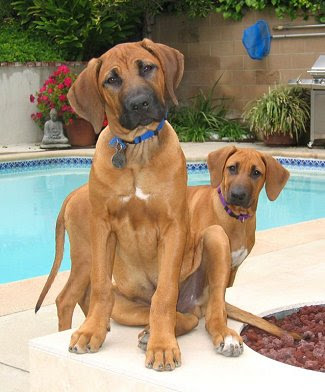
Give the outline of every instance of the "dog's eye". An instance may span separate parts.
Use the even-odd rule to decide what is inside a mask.
[[[145,77],[150,77],[152,72],[156,67],[154,64],[145,64],[140,61],[138,64],[139,68],[139,72],[140,76]]]
[[[118,74],[113,70],[107,78],[104,83],[104,86],[108,86],[107,85],[114,87],[117,87],[121,85],[122,81],[122,80]]]
[[[145,65],[143,68],[143,72],[146,73],[150,72],[153,68],[153,66],[151,65]]]
[[[236,172],[236,166],[234,165],[232,165],[228,167],[228,169],[231,174],[235,174]]]
[[[109,77],[106,82],[109,84],[117,84],[119,82],[119,78],[114,76],[110,77]]]
[[[253,177],[256,178],[260,176],[261,176],[261,172],[259,170],[255,169],[253,169],[252,174]]]

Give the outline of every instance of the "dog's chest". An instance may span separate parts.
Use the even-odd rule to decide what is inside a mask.
[[[135,198],[135,199],[139,200],[146,201],[150,198],[151,194],[151,193],[147,192],[149,193],[144,192],[140,186],[136,186],[135,189],[128,194],[126,195],[120,195],[119,197],[121,202],[124,203],[128,203],[130,200]]]

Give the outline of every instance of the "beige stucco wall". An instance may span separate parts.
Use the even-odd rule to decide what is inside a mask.
[[[40,142],[42,138],[43,133],[30,117],[33,112],[36,112],[36,104],[31,104],[29,100],[30,94],[35,94],[40,88],[51,73],[56,69],[57,65],[42,65],[32,64],[28,65],[18,64],[1,64],[0,69],[0,142],[1,146],[13,144]],[[78,65],[72,68],[75,72],[79,72],[83,65]]]
[[[157,18],[156,23],[153,28],[153,39],[179,49],[185,56],[185,74],[178,93],[181,98],[191,97],[196,93],[198,88],[208,89],[222,75],[216,91],[217,96],[227,98],[229,106],[240,111],[244,108],[247,102],[259,96],[267,90],[269,85],[277,83],[287,83],[288,80],[299,76],[308,77],[306,72],[313,64],[320,54],[325,54],[325,37],[272,39],[270,54],[261,61],[251,60],[241,42],[243,29],[250,26],[260,19],[265,19],[270,26],[287,23],[296,24],[308,24],[317,23],[312,19],[305,21],[298,19],[292,21],[288,19],[280,20],[276,18],[274,12],[271,10],[263,13],[251,12],[239,22],[224,20],[220,14],[211,14],[208,18],[191,20],[181,16],[164,15]],[[289,30],[281,32],[271,31],[272,34],[283,34],[321,32],[325,33],[325,28],[321,29],[297,30]]]

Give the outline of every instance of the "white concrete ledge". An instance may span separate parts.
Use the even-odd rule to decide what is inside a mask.
[[[144,363],[145,357],[143,352],[137,348],[137,334],[141,329],[121,326],[112,322],[112,328],[101,350],[95,354],[75,355],[67,351],[72,330],[31,340],[29,345],[30,357],[30,383],[32,392],[52,392],[127,391],[182,391],[186,392],[231,391],[248,390],[252,392],[259,391],[284,390],[284,383],[290,383],[290,390],[296,391],[317,390],[325,383],[324,373],[298,368],[269,359],[257,353],[245,346],[243,355],[238,358],[227,358],[215,353],[210,338],[205,330],[203,319],[198,328],[187,335],[179,338],[179,343],[182,354],[182,366],[171,373],[159,373],[145,368]],[[324,282],[325,278],[325,265],[323,256],[325,247],[325,219],[305,224],[298,224],[281,228],[281,241],[277,242],[272,234],[275,229],[263,232],[261,240],[267,241],[268,253],[261,254],[261,250],[250,256],[240,269],[233,288],[227,290],[226,297],[228,302],[259,315],[264,315],[306,304],[325,304]],[[229,326],[240,332],[242,324],[229,320]],[[306,234],[306,243],[301,237],[301,232]]]
[[[189,334],[178,339],[182,355],[182,366],[173,372],[160,373],[144,368],[144,354],[137,346],[137,335],[140,329],[121,326],[114,323],[101,350],[95,354],[78,355],[67,352],[72,330],[35,339],[30,342],[30,380],[32,392],[52,392],[63,391],[67,392],[111,391],[146,391],[150,392],[175,391],[190,392],[223,390],[227,391],[244,390],[249,386],[250,391],[272,390],[285,380],[290,380],[290,386],[294,391],[311,390],[319,387],[325,378],[323,373],[293,367],[264,357],[245,346],[243,355],[237,358],[227,358],[215,353],[210,339],[206,331],[202,320],[198,328]],[[288,308],[307,302],[318,303],[324,302],[324,291],[316,288],[304,295],[305,301],[301,301],[302,295],[298,295],[298,290],[288,291],[285,299],[281,291],[271,293],[269,288],[263,295],[263,284],[253,289],[233,288],[228,291],[227,299],[231,302],[239,305],[257,313],[268,313],[267,308],[271,312]],[[229,325],[238,331],[243,327],[240,323],[229,321]],[[265,301],[257,301],[257,306],[251,304],[257,296]]]

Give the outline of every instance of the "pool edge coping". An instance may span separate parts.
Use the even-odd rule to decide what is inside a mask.
[[[93,157],[95,152],[95,148],[87,149],[76,149],[54,150],[45,150],[25,152],[20,152],[0,153],[0,162],[10,161],[27,160],[45,158],[66,157],[70,156],[85,157]],[[250,148],[278,157],[310,159],[316,159],[325,160],[325,150],[321,152],[312,150],[308,151],[289,151],[281,148],[277,149],[268,149],[258,148],[261,147],[257,145]],[[192,162],[199,162],[206,161],[208,153],[198,153],[195,157],[191,156],[193,154],[183,150],[187,161]]]

